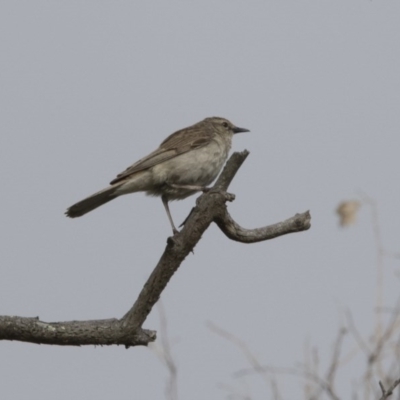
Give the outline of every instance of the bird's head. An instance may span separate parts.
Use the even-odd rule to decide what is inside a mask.
[[[249,130],[247,129],[238,127],[233,124],[228,120],[224,118],[218,117],[211,117],[205,119],[204,122],[206,122],[212,125],[215,130],[222,133],[227,133],[234,134],[242,132],[249,132]]]

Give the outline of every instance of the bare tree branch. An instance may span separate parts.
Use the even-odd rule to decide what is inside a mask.
[[[395,380],[392,385],[386,390],[383,385],[381,381],[379,381],[379,385],[381,389],[382,393],[382,395],[379,400],[385,400],[390,397],[393,393],[393,391],[400,383],[400,379]]]
[[[240,227],[228,214],[225,203],[233,200],[234,196],[226,192],[235,175],[250,152],[246,150],[240,153],[233,153],[213,188],[202,194],[196,201],[196,205],[185,222],[182,230],[172,237],[168,238],[165,250],[158,263],[145,284],[132,308],[126,313],[122,319],[112,319],[93,321],[76,321],[49,323],[42,322],[35,318],[9,317],[0,317],[0,340],[18,340],[27,342],[60,345],[78,345],[98,344],[102,345],[123,344],[127,347],[147,344],[156,338],[156,332],[142,330],[142,326],[163,291],[172,277],[188,254],[192,251],[210,224],[215,221],[227,236],[234,240],[249,243],[271,239],[285,234],[310,229],[310,214],[307,212],[271,226],[252,230],[246,230]]]
[[[269,240],[290,233],[298,232],[310,229],[310,223],[311,217],[309,211],[294,216],[282,222],[272,225],[254,229],[245,229],[238,225],[231,217],[226,209],[221,214],[215,221],[224,234],[229,238],[236,241],[244,243],[255,243],[261,241]]]
[[[77,321],[57,322],[49,323],[40,321],[38,317],[34,318],[11,316],[0,316],[0,340],[20,341],[41,344],[54,344],[67,346],[98,345],[122,345],[129,346],[146,345],[150,342],[155,340],[156,336],[156,331],[138,329],[134,331],[123,327],[120,320],[116,319],[95,320],[87,321]]]

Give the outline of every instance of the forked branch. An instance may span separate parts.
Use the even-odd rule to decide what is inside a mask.
[[[232,201],[235,197],[226,192],[238,170],[248,155],[248,151],[232,154],[213,188],[202,194],[196,201],[196,205],[185,222],[183,229],[178,233],[167,240],[167,245],[158,263],[145,284],[132,308],[121,319],[117,319],[47,323],[35,318],[13,317],[0,317],[0,340],[15,340],[42,344],[65,345],[124,345],[128,347],[139,345],[146,345],[156,339],[156,332],[142,329],[143,324],[170,280],[188,254],[192,251],[212,222],[216,222],[223,232],[231,239],[245,243],[251,243],[270,239],[287,234],[306,230],[310,228],[310,213],[297,214],[288,220],[266,227],[249,230],[240,227],[227,212],[226,201]]]

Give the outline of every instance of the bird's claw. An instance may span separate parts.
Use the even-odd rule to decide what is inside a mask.
[[[229,193],[219,189],[207,187],[203,189],[203,193],[215,193],[223,195],[225,197],[225,201],[227,201],[231,202],[235,200],[235,194]]]

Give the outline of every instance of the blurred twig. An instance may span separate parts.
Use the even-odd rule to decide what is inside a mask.
[[[383,385],[381,381],[379,381],[379,385],[381,389],[382,393],[382,395],[379,400],[385,400],[390,396],[393,394],[393,390],[400,384],[400,379],[395,380],[392,385],[386,390]]]
[[[171,349],[171,345],[168,333],[168,327],[166,315],[164,307],[160,300],[157,304],[159,317],[160,327],[159,331],[160,333],[159,337],[160,339],[160,346],[156,343],[150,345],[154,352],[167,368],[169,374],[165,390],[165,395],[168,400],[178,400],[178,374],[177,367],[172,355]]]

